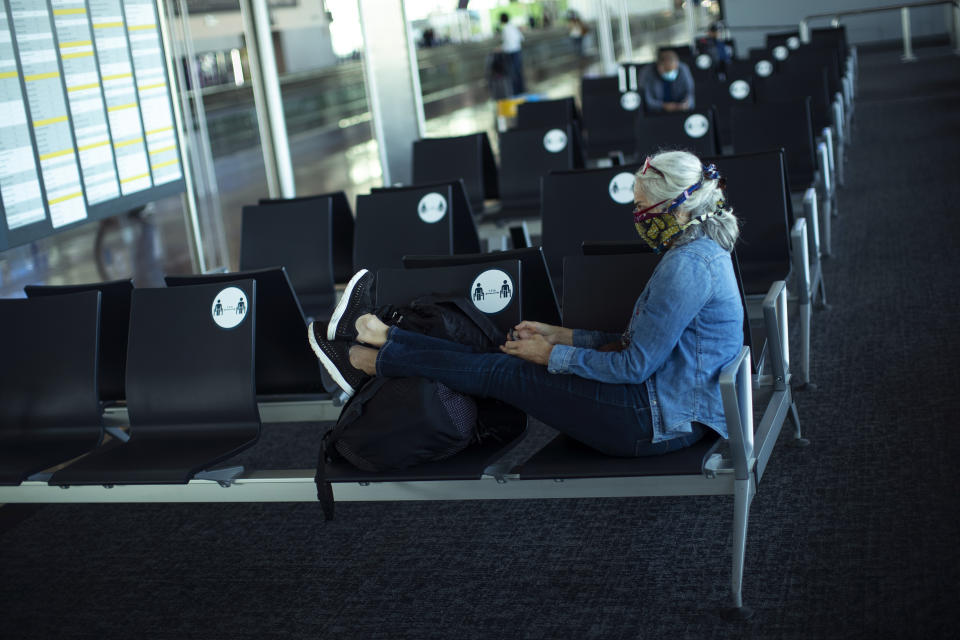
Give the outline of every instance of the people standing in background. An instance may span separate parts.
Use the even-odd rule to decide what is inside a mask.
[[[725,73],[727,64],[732,58],[731,51],[729,45],[721,39],[720,31],[722,26],[719,23],[715,22],[709,26],[706,37],[702,39],[698,43],[699,52],[708,54],[712,59],[714,64],[714,68],[720,73]]]
[[[675,51],[669,50],[660,50],[655,65],[647,65],[641,73],[640,84],[643,90],[644,104],[648,113],[687,111],[694,107],[694,81],[688,66],[680,61]]]
[[[589,29],[576,13],[571,13],[569,20],[570,26],[569,35],[574,45],[574,48],[579,58],[582,58],[584,54],[584,39]]]
[[[521,50],[524,37],[523,34],[517,26],[511,23],[508,14],[504,12],[500,14],[502,51],[507,57],[512,88],[512,95],[519,95],[525,93],[525,86],[523,74],[523,67]]]

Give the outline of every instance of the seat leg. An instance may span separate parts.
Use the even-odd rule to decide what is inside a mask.
[[[790,419],[794,427],[794,437],[791,442],[791,446],[802,448],[808,446],[810,443],[808,439],[802,437],[802,433],[799,416],[795,401],[791,400],[789,414]]]
[[[810,383],[811,319],[812,313],[810,300],[808,297],[807,301],[799,305],[800,319],[801,343],[801,373],[800,380],[802,388],[810,388]]]
[[[743,605],[742,596],[742,586],[745,558],[749,510],[755,490],[752,475],[749,479],[735,480],[734,507],[734,516],[732,538],[732,565],[731,586],[732,608],[726,611],[725,616],[731,620],[741,620],[750,618],[753,613],[752,609]]]

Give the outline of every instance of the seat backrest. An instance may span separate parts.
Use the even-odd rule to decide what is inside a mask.
[[[319,211],[323,211],[326,205],[322,201],[326,199],[330,199],[331,213],[331,246],[333,265],[333,273],[335,282],[348,282],[354,273],[352,262],[352,254],[354,227],[354,218],[351,206],[344,191],[300,197],[290,199],[262,199],[258,200],[258,205],[282,204],[297,201],[314,201]]]
[[[377,272],[377,285],[376,290],[377,306],[389,304],[398,305],[407,305],[416,298],[429,295],[467,298],[478,309],[488,316],[497,327],[506,332],[522,320],[522,279],[520,262],[516,260],[505,260],[497,262],[438,267],[426,269],[382,269]]]
[[[334,306],[335,298],[332,250],[332,200],[328,198],[306,198],[262,205],[243,207],[239,269],[243,271],[280,266],[285,267],[295,290],[304,307],[317,311]]]
[[[45,296],[60,296],[66,294],[90,291],[99,291],[101,295],[98,376],[100,399],[105,402],[122,400],[125,396],[124,390],[128,331],[129,327],[130,303],[133,286],[132,281],[128,279],[108,282],[74,285],[30,285],[23,288],[28,298],[37,298]]]
[[[581,254],[581,244],[586,241],[626,241],[636,239],[637,234],[632,217],[634,176],[641,166],[635,164],[599,169],[550,173],[543,181],[543,203],[541,211],[543,251],[556,289],[561,292],[564,256]]]
[[[788,279],[791,267],[791,260],[787,211],[788,197],[785,186],[785,175],[781,149],[751,154],[742,154],[704,159],[705,163],[715,163],[720,173],[726,180],[726,200],[742,223],[737,251],[746,294],[765,294],[774,281]]]
[[[453,256],[405,256],[403,260],[404,267],[409,269],[426,268],[459,265],[480,265],[507,260],[518,260],[521,264],[521,288],[523,292],[521,314],[524,319],[535,320],[559,326],[561,319],[558,300],[546,261],[541,247],[530,247],[483,254],[469,254]]]
[[[498,198],[497,170],[487,134],[482,132],[464,136],[440,138],[424,138],[413,143],[413,183],[419,185],[455,181],[462,178],[468,199],[475,211],[482,211],[485,199]]]
[[[585,130],[587,155],[592,158],[603,157],[614,151],[620,151],[625,155],[634,154],[634,138],[632,134],[635,120],[642,114],[641,94],[638,88],[636,71],[631,75],[622,66],[617,75],[591,78],[586,77],[581,80],[581,98],[583,125]]]
[[[815,47],[833,47],[844,59],[848,54],[849,50],[845,26],[841,25],[837,27],[828,27],[812,29],[810,32],[810,44]]]
[[[842,92],[840,57],[836,48],[832,47],[817,47],[810,45],[806,45],[792,52],[790,56],[781,63],[781,68],[785,73],[810,71],[822,67],[826,68],[829,94],[831,96],[838,92]]]
[[[801,44],[800,34],[799,31],[787,31],[783,32],[768,33],[765,40],[767,48],[771,49],[777,46],[784,46],[792,50],[798,48]]]
[[[736,104],[751,103],[755,100],[752,84],[752,76],[739,77],[729,73],[726,78],[722,80],[718,79],[711,82],[698,82],[695,87],[697,107],[701,109],[706,109],[713,105],[717,112],[717,128],[719,135],[719,144],[724,145],[729,144],[730,135],[729,122],[729,116],[731,107]]]
[[[564,270],[563,326],[578,329],[596,330],[617,333],[624,331],[629,323],[636,302],[657,265],[660,257],[652,253],[627,253],[606,255],[572,255],[564,257]]]
[[[573,96],[558,99],[525,101],[517,106],[517,128],[522,129],[538,128],[542,129],[551,128],[562,128],[580,121],[579,113]]]
[[[256,307],[256,284],[252,279],[229,282],[165,288],[135,289],[132,300],[126,388],[128,410],[133,432],[148,430],[188,424],[191,430],[251,428],[254,434],[259,433],[259,417],[255,396],[254,344]]]
[[[87,291],[26,299],[0,299],[0,353],[2,357],[0,368],[0,437],[6,432],[16,431],[18,435],[27,429],[64,429],[89,431],[95,445],[100,433],[100,407],[98,393],[98,366],[100,326],[100,291]]]
[[[538,207],[540,202],[540,182],[542,177],[551,171],[575,169],[575,149],[573,130],[568,126],[555,128],[519,129],[505,132],[500,135],[500,196],[503,207]]]
[[[815,132],[831,124],[831,110],[828,92],[829,86],[826,67],[820,67],[788,73],[782,71],[765,78],[756,78],[754,84],[757,102],[762,103],[776,103],[796,101],[808,96],[810,97],[811,119]]]
[[[816,169],[816,162],[808,96],[791,102],[736,105],[731,112],[732,145],[735,153],[749,153],[784,148],[786,155],[790,182],[795,188],[804,189],[812,183]]]
[[[409,254],[447,254],[479,252],[479,242],[475,223],[461,181],[396,188],[375,189],[368,195],[362,195],[357,198],[357,214],[354,253],[356,269],[367,268],[373,271],[383,268],[401,268],[403,256]]]
[[[255,361],[257,395],[318,394],[324,392],[318,361],[310,351],[303,347],[307,321],[284,268],[275,267],[267,269],[235,273],[179,276],[166,276],[167,287],[177,287],[203,284],[228,283],[238,280],[252,280],[256,282],[259,311],[254,332],[256,348]]]
[[[711,106],[693,111],[680,113],[667,113],[638,118],[636,124],[636,149],[641,157],[651,155],[662,149],[685,149],[697,155],[717,155],[720,151],[716,110]]]

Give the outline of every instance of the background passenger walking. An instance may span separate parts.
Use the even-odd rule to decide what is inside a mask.
[[[522,48],[523,34],[517,26],[511,23],[508,14],[504,12],[500,14],[502,46],[502,50],[508,60],[508,69],[511,82],[513,95],[519,95],[525,93],[525,85],[523,73]]]

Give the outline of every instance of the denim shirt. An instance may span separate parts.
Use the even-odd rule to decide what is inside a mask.
[[[630,341],[620,352],[600,352],[595,348],[621,338],[613,333],[574,330],[574,346],[554,345],[549,359],[548,372],[559,374],[571,374],[607,383],[645,384],[650,403],[653,426],[653,442],[668,440],[691,432],[692,420],[706,425],[724,437],[728,435],[719,386],[720,370],[737,355],[743,343],[744,310],[729,254],[710,238],[702,237],[666,252],[637,301],[625,335]]]

